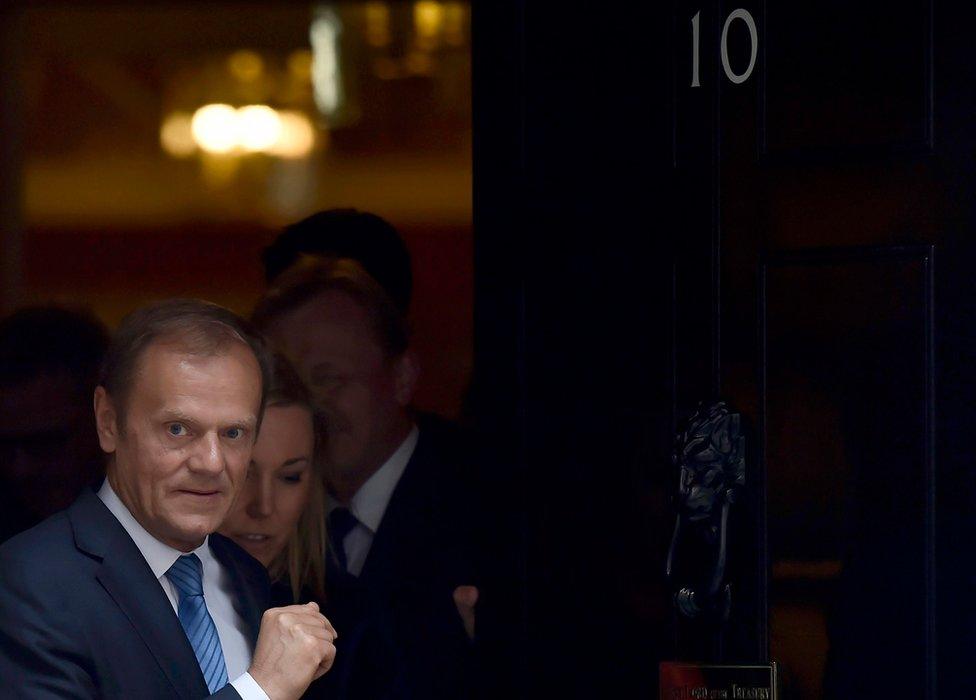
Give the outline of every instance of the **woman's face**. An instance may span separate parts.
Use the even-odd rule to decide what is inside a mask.
[[[266,409],[257,442],[254,446],[245,484],[239,497],[218,531],[232,539],[267,567],[284,550],[308,502],[311,489],[311,480],[315,475],[312,464],[314,444],[312,415],[306,408],[299,406],[273,406]]]

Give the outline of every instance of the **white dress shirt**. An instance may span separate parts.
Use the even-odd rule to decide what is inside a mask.
[[[193,551],[202,563],[204,599],[208,610],[216,626],[226,666],[228,677],[234,679],[231,684],[244,700],[271,700],[247,671],[251,662],[252,652],[243,619],[237,614],[233,604],[233,591],[229,575],[210,551],[208,537],[202,545]],[[106,478],[97,495],[122,525],[146,560],[171,603],[175,614],[178,610],[178,594],[172,583],[165,575],[180,555],[186,554],[159,541],[143,528],[114,491]]]
[[[360,575],[372,543],[393,493],[416,447],[419,436],[418,426],[413,426],[412,430],[400,445],[381,467],[359,488],[348,504],[349,511],[355,516],[358,522],[345,537],[343,543],[347,561],[347,571],[356,576]],[[330,497],[327,506],[329,512],[341,505]]]

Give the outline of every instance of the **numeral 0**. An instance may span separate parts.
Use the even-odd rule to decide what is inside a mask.
[[[727,78],[734,84],[743,84],[751,75],[755,66],[758,49],[758,33],[755,21],[751,14],[745,9],[739,8],[730,13],[724,24],[721,37],[720,48],[721,62]],[[735,19],[742,20],[746,25],[750,34],[750,58],[748,66],[742,74],[736,74],[732,69],[729,62],[727,41],[729,28]],[[699,67],[700,55],[700,10],[691,18],[692,30],[692,76],[691,87],[700,87]]]

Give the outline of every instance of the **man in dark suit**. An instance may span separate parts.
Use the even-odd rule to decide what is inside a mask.
[[[255,321],[296,365],[323,415],[326,435],[323,454],[329,496],[328,612],[344,634],[338,665],[326,684],[343,698],[456,698],[468,695],[472,658],[473,610],[476,599],[472,528],[476,518],[467,453],[456,430],[443,421],[415,416],[410,407],[419,371],[401,311],[380,285],[355,261],[343,259],[304,263],[283,274],[255,311]]]
[[[109,456],[106,479],[97,493],[87,491],[69,508],[4,544],[0,555],[0,698],[203,698],[280,700],[300,697],[312,680],[327,671],[334,657],[335,632],[314,604],[267,610],[268,580],[263,568],[229,540],[215,534],[242,485],[261,418],[268,365],[263,345],[237,316],[213,304],[177,300],[143,308],[125,319],[110,346],[95,397],[95,417],[100,445]]]

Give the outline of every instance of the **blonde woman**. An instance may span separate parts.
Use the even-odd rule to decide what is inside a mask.
[[[307,391],[294,371],[284,358],[277,356],[261,429],[254,448],[245,486],[219,531],[232,539],[266,567],[272,581],[272,606],[314,601],[321,605],[324,600],[325,553],[326,539],[323,484],[317,452],[319,443],[317,421]]]

